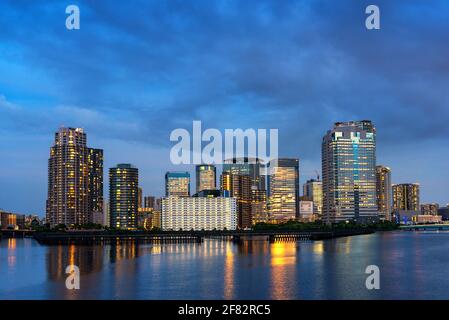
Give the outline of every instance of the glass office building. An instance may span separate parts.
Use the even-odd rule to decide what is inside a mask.
[[[322,168],[323,190],[323,220],[327,223],[336,223],[346,221],[353,221],[361,223],[378,222],[376,183],[376,130],[371,121],[361,121],[339,122],[323,137],[322,146]]]
[[[190,176],[189,172],[167,172],[165,176],[165,189],[166,197],[173,196],[187,197],[190,196]]]
[[[299,197],[299,160],[291,158],[281,158],[270,161],[268,165],[268,170],[270,173],[268,177],[268,209],[270,222],[278,223],[299,218],[299,209],[298,205]]]
[[[196,193],[197,193],[204,190],[212,190],[216,189],[216,167],[213,165],[197,165],[196,168]]]

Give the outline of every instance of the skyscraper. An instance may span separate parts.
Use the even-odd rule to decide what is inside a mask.
[[[376,189],[376,131],[371,121],[365,121],[338,122],[323,138],[322,147],[323,206],[323,218],[326,223],[335,223],[343,221],[355,221],[361,223],[373,222],[378,220]]]
[[[103,152],[99,149],[91,149],[87,147],[87,138],[82,128],[69,128],[61,127],[55,134],[55,141],[50,150],[50,155],[48,165],[48,196],[46,206],[46,220],[52,226],[59,224],[64,224],[68,226],[76,224],[85,224],[92,221],[93,216],[93,212],[101,212],[103,204]]]
[[[386,220],[391,221],[392,205],[392,193],[391,176],[391,172],[390,168],[384,166],[378,165],[376,168],[376,193],[378,210],[379,214],[379,218],[382,220]]]
[[[239,229],[250,228],[252,225],[252,191],[251,187],[252,181],[250,175],[240,174],[232,174],[227,171],[224,171],[221,176],[220,181],[220,189],[222,194],[231,197],[236,198],[237,204],[237,224]]]
[[[419,183],[409,183],[407,184],[396,184],[392,186],[393,194],[393,210],[400,211],[420,211],[419,190]]]
[[[303,195],[308,199],[313,202],[313,213],[316,217],[321,218],[322,214],[323,198],[322,185],[322,181],[313,179],[309,179],[303,186]]]
[[[96,214],[99,216],[103,216],[104,199],[103,198],[103,149],[98,149],[88,148],[88,155],[89,177],[89,188],[88,192],[89,202],[89,211],[92,216]]]
[[[173,196],[177,196],[186,197],[190,196],[190,174],[187,172],[167,172],[165,176],[165,185],[166,197]]]
[[[260,159],[247,157],[226,159],[223,165],[223,173],[221,179],[221,188],[222,192],[230,192],[230,195],[237,198],[238,224],[239,229],[250,228],[253,224],[253,213],[258,220],[264,213],[266,204],[266,200],[262,193],[266,193],[265,175],[262,172],[264,165]]]
[[[197,193],[203,190],[211,190],[216,189],[216,167],[213,165],[197,165],[196,168],[196,191]]]
[[[298,205],[299,197],[299,159],[281,158],[270,161],[268,165],[269,174],[268,179],[268,209],[270,220],[277,222],[299,219],[299,209]]]
[[[138,169],[130,164],[118,164],[117,166],[109,169],[109,177],[110,181],[109,186],[109,193],[110,199],[109,203],[110,209],[110,216],[111,226],[120,229],[132,230],[137,228],[138,200]]]

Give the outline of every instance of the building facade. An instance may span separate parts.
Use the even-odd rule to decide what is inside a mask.
[[[166,197],[174,196],[185,197],[190,197],[190,174],[187,172],[167,172],[165,176],[165,191]]]
[[[426,204],[423,204],[420,206],[422,215],[434,215],[434,216],[438,215],[439,205],[440,204],[434,203],[430,203]]]
[[[264,163],[259,158],[243,157],[239,158],[225,159],[223,166],[223,172],[220,179],[220,187],[222,194],[227,193],[236,198],[237,200],[238,227],[241,229],[251,228],[253,224],[265,220],[267,200],[266,199],[266,190],[265,167]]]
[[[236,199],[228,197],[167,197],[162,199],[162,209],[161,222],[162,230],[235,230],[237,227],[237,212]]]
[[[323,220],[327,223],[336,223],[346,221],[354,221],[360,223],[368,223],[378,221],[378,217],[376,193],[376,131],[371,121],[362,121],[339,122],[323,137],[322,148],[323,207]]]
[[[220,190],[222,195],[226,195],[232,197],[236,199],[237,207],[237,214],[238,228],[241,229],[251,228],[253,223],[252,218],[252,180],[250,175],[240,174],[235,173],[233,174],[225,170],[220,177]]]
[[[0,230],[8,230],[6,229],[15,230],[21,230],[25,229],[25,215],[16,213],[8,212],[1,210],[0,211]]]
[[[408,183],[406,184],[396,184],[392,186],[393,194],[393,210],[398,211],[398,210],[407,211],[420,211],[419,185],[418,183]]]
[[[323,195],[322,188],[323,190],[322,181],[313,179],[309,179],[303,186],[303,195],[308,199],[313,202],[313,208],[314,214],[316,218],[321,219],[322,215],[323,197]]]
[[[95,223],[97,222],[96,217],[103,216],[104,207],[103,188],[103,160],[104,162],[103,150],[101,149],[88,148],[88,154],[89,176],[89,188],[88,192],[89,204],[89,211],[93,217],[91,222]]]
[[[376,196],[379,215],[380,220],[392,221],[391,213],[392,215],[392,205],[393,201],[392,196],[391,170],[389,167],[378,165],[376,168]]]
[[[68,226],[76,224],[85,224],[93,221],[93,212],[101,212],[103,207],[103,151],[99,149],[92,149],[87,147],[87,141],[86,134],[82,128],[66,128],[62,127],[55,135],[54,145],[50,149],[50,155],[48,165],[48,194],[46,206],[46,220],[52,227],[59,224],[64,224]]]
[[[196,193],[197,193],[204,190],[212,190],[216,189],[216,167],[213,165],[197,165],[196,168]]]
[[[111,227],[119,229],[132,230],[137,229],[138,217],[138,169],[130,164],[118,164],[117,166],[109,169],[109,206]]]
[[[299,199],[299,160],[291,158],[281,158],[270,161],[268,165],[269,176],[268,177],[268,211],[270,221],[283,222],[290,220],[294,220],[299,218],[299,209],[298,205]]]

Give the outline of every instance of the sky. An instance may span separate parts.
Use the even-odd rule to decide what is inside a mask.
[[[420,182],[422,202],[449,203],[449,18],[449,3],[445,1],[350,0],[334,1],[243,0],[63,1],[47,1],[1,0],[0,5],[0,208],[16,212],[44,214],[47,191],[47,170],[49,149],[60,126],[85,128],[89,146],[105,149],[105,171],[118,163],[131,163],[138,167],[140,182],[145,194],[163,196],[164,175],[167,170],[193,170],[193,166],[177,166],[170,163],[170,132],[177,128],[191,129],[193,120],[201,120],[203,129],[274,128],[279,130],[279,156],[300,158],[301,183],[315,176],[315,170],[321,171],[321,139],[334,122],[368,119],[373,121],[377,129],[377,163],[390,166],[394,183]],[[375,3],[380,9],[380,30],[367,30],[365,7]],[[65,7],[72,4],[80,7],[80,30],[67,30]],[[105,174],[105,198],[108,185]]]

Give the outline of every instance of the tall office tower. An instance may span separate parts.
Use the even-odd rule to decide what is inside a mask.
[[[266,185],[265,176],[262,171],[263,171],[264,167],[263,161],[257,158],[252,158],[244,157],[242,158],[234,158],[225,160],[223,166],[223,172],[228,172],[233,175],[245,175],[250,177],[251,182],[251,186],[259,190],[266,190]]]
[[[48,165],[48,196],[46,206],[46,220],[52,226],[59,224],[71,225],[76,224],[85,224],[92,221],[93,211],[102,208],[103,196],[102,192],[103,184],[103,179],[102,175],[103,167],[103,159],[102,150],[96,149],[90,149],[87,147],[86,136],[82,128],[66,128],[62,127],[56,132],[54,145],[50,149],[50,155]]]
[[[392,192],[391,175],[391,171],[389,167],[378,165],[376,168],[376,194],[379,217],[382,220],[386,220],[391,221],[392,205]]]
[[[89,222],[94,222],[94,216],[103,217],[103,209],[104,205],[103,192],[103,150],[101,149],[88,148],[88,155],[89,177],[89,188],[88,192],[89,202],[89,208],[90,216],[92,220]]]
[[[143,206],[143,189],[140,187],[138,187],[138,208],[142,208]]]
[[[190,196],[190,174],[187,172],[167,172],[165,176],[165,189],[166,197],[173,196],[187,197]]]
[[[353,221],[361,223],[366,223],[378,221],[376,190],[376,131],[371,121],[336,122],[334,126],[323,138],[322,147],[323,206],[323,220],[327,223],[336,223],[344,221]]]
[[[321,218],[322,214],[323,198],[322,185],[322,181],[313,179],[309,179],[303,186],[303,195],[308,199],[313,202],[313,213],[316,217]]]
[[[250,191],[252,192],[251,203],[251,210],[252,224],[260,223],[264,223],[268,222],[267,199],[267,195],[266,190],[262,190],[254,189],[254,188]]]
[[[252,225],[252,180],[249,175],[239,174],[232,174],[224,170],[220,178],[220,188],[222,195],[231,197],[236,198],[237,204],[237,224],[239,229],[250,228]]]
[[[396,184],[392,186],[393,194],[393,210],[402,211],[400,210],[407,211],[420,211],[419,190],[419,186],[418,182],[413,184]]]
[[[430,203],[426,204],[423,204],[419,207],[421,207],[421,214],[424,215],[434,215],[434,216],[438,215],[439,208],[439,204],[435,203]]]
[[[231,190],[232,188],[231,196],[237,197],[238,221],[239,228],[248,228],[258,221],[263,215],[264,206],[266,206],[266,200],[262,193],[266,193],[266,184],[264,172],[264,164],[259,158],[244,157],[240,158],[225,159],[223,166],[223,172],[230,176],[230,180],[232,183]],[[253,222],[253,213],[255,216],[256,220]]]
[[[117,166],[109,169],[109,194],[110,198],[109,202],[111,227],[114,227],[120,229],[132,230],[137,228],[138,200],[138,169],[130,164],[118,164]]]
[[[274,159],[268,163],[268,169],[269,173],[268,180],[268,208],[270,219],[271,220],[278,223],[299,218],[299,209],[298,205],[299,197],[299,160],[292,158],[282,158],[278,159]]]
[[[196,193],[197,193],[203,190],[212,190],[216,189],[216,167],[213,165],[197,165],[196,168]]]

